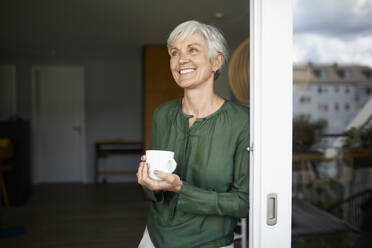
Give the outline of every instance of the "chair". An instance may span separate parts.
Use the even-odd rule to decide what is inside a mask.
[[[4,172],[11,169],[11,166],[7,164],[9,160],[13,157],[13,146],[11,141],[7,138],[0,138],[0,207],[2,204],[2,198],[4,198],[4,202],[6,207],[9,208],[9,203],[6,188],[5,181],[3,176]]]
[[[247,248],[247,219],[245,218],[241,218],[237,224],[238,227],[240,227],[240,233],[234,232],[234,241],[240,239],[241,241],[241,247],[243,248]]]

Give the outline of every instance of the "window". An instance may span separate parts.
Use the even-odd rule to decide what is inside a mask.
[[[351,78],[351,70],[345,70],[344,73],[344,78],[348,78],[347,79]]]
[[[337,74],[342,78],[344,79],[348,79],[351,78],[352,75],[351,70],[347,69],[343,70],[337,70]]]
[[[326,86],[318,86],[318,92],[319,94],[323,93],[327,93],[328,91],[328,87]]]
[[[349,87],[346,87],[345,89],[345,93],[348,94],[350,93],[350,91]]]
[[[311,102],[311,98],[308,96],[302,96],[300,97],[300,101],[303,105],[303,103],[307,103]]]
[[[335,86],[335,92],[338,93],[339,91],[339,86]]]
[[[365,90],[366,95],[370,95],[372,91],[371,87],[366,87]]]
[[[347,103],[345,105],[345,110],[348,111],[349,111],[350,107],[350,105],[351,104]]]
[[[328,104],[324,103],[320,103],[319,106],[319,110],[322,111],[327,112],[329,107],[328,108]]]
[[[372,77],[372,70],[363,70],[362,72],[366,78],[367,77],[369,79],[371,79]]]
[[[327,69],[315,69],[317,70],[313,70],[313,74],[318,78],[322,78],[323,79],[327,77],[328,76],[328,72]]]
[[[339,104],[337,102],[334,107],[335,111],[338,112],[339,110]]]

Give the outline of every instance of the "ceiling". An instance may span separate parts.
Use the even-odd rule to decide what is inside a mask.
[[[217,26],[223,31],[230,47],[234,47],[247,38],[249,33],[249,0],[243,0],[127,0],[2,0],[0,10],[0,56],[36,56],[45,54],[58,55],[72,53],[89,54],[93,52],[102,51],[108,52],[113,51],[127,50],[132,47],[139,47],[149,44],[165,44],[168,35],[173,28],[182,21],[194,19]]]

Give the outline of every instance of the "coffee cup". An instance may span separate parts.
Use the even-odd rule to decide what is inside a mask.
[[[161,150],[147,150],[146,153],[146,161],[149,165],[149,177],[155,180],[162,180],[154,174],[154,170],[161,171],[167,173],[172,173],[176,168],[177,163],[174,159],[174,152]]]

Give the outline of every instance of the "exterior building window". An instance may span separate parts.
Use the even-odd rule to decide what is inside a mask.
[[[323,79],[327,77],[328,76],[328,72],[327,69],[315,69],[317,70],[313,70],[314,75],[318,78],[323,78]]]
[[[347,102],[345,105],[345,109],[347,112],[350,108],[350,106]]]
[[[324,70],[320,70],[320,78],[326,78],[328,74],[327,71],[328,70],[322,69]]]
[[[319,110],[322,111],[327,112],[328,110],[328,104],[324,103],[320,103],[322,104],[319,104]]]
[[[365,87],[365,91],[366,95],[370,95],[372,92],[372,91],[371,87],[367,87],[366,89]]]
[[[363,70],[362,73],[369,79],[371,79],[372,77],[372,70]]]
[[[351,78],[351,70],[345,70],[344,73],[344,78],[348,79]]]
[[[348,79],[351,78],[352,75],[351,70],[338,70],[337,73],[340,77],[344,79]]]
[[[348,88],[349,87],[345,88],[345,93],[348,94],[350,93],[350,89]]]
[[[323,93],[327,93],[328,91],[328,87],[326,86],[318,86],[318,89],[317,90],[319,94]]]
[[[335,111],[338,112],[339,110],[339,104],[337,102],[334,107]]]
[[[336,86],[335,88],[335,92],[338,93],[339,91],[339,86]]]
[[[303,103],[307,103],[311,102],[311,98],[308,96],[301,96],[300,98],[300,102]]]

